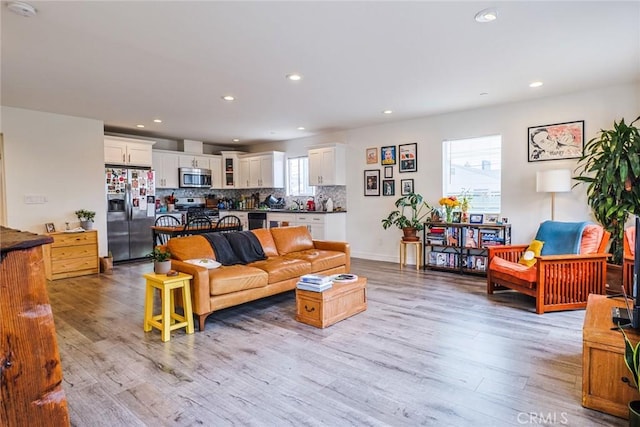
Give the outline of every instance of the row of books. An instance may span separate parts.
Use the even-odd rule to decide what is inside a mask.
[[[299,281],[297,284],[297,288],[303,290],[315,292],[322,292],[332,287],[334,283],[348,283],[356,281],[359,277],[357,275],[351,274],[323,275],[309,274],[301,276]]]
[[[428,264],[434,266],[453,268],[463,268],[471,270],[484,271],[486,270],[486,263],[487,257],[480,255],[472,255],[438,252],[430,251],[428,257]]]
[[[481,229],[470,227],[431,227],[426,236],[426,243],[431,245],[442,246],[449,246],[473,248],[477,248],[505,244],[505,239],[503,234],[498,229]]]

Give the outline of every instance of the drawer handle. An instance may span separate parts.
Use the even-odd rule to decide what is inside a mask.
[[[309,308],[306,304],[304,307],[305,311],[307,311],[309,313],[313,312],[314,310],[315,312],[315,307],[312,307],[310,310]]]

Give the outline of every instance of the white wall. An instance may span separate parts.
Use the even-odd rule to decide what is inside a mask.
[[[502,189],[502,216],[509,217],[513,225],[513,243],[524,243],[531,240],[540,222],[550,218],[550,195],[535,192],[535,177],[538,170],[576,167],[577,160],[528,162],[527,141],[527,127],[578,120],[585,120],[585,142],[595,136],[599,129],[610,127],[614,121],[623,117],[630,121],[640,114],[640,85],[624,85],[557,97],[454,113],[351,130],[337,136],[335,141],[347,143],[347,237],[351,245],[353,256],[370,259],[397,261],[401,231],[394,228],[383,231],[380,221],[394,208],[393,203],[397,197],[365,197],[363,193],[363,170],[368,169],[379,169],[383,177],[383,167],[379,165],[366,165],[365,148],[418,142],[418,172],[398,174],[398,165],[394,166],[394,177],[398,197],[400,179],[414,179],[414,190],[423,195],[428,203],[435,205],[442,194],[442,167],[441,144],[443,140],[473,137],[494,134],[502,135],[503,144]],[[557,193],[555,220],[564,221],[593,220],[586,199],[584,187],[580,185],[570,193]],[[317,141],[308,138],[303,140],[288,141],[279,148],[301,147]]]
[[[103,121],[28,110],[2,106],[1,110],[2,116],[1,131],[4,135],[7,223],[8,227],[39,233],[45,233],[44,223],[53,222],[57,230],[64,230],[65,222],[69,222],[72,228],[80,225],[74,213],[78,208],[97,211],[94,227],[98,230],[100,255],[107,255],[106,222],[106,205],[104,183]],[[48,198],[45,204],[25,204],[24,195],[39,195]]]

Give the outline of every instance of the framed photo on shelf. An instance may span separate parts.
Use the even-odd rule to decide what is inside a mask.
[[[473,213],[469,215],[469,223],[472,224],[482,224],[483,222],[483,214],[473,214]]]
[[[369,164],[377,164],[378,162],[378,154],[377,147],[373,147],[371,148],[367,148],[366,151],[366,163]]]
[[[386,146],[381,148],[381,164],[384,165],[395,165],[396,163],[396,146]]]
[[[505,224],[509,224],[509,218],[507,217],[502,217],[501,220],[502,223]]]
[[[364,193],[365,196],[380,196],[380,170],[376,169],[377,170],[365,170],[364,173],[365,188]]]
[[[402,179],[401,181],[400,179],[401,187],[401,195],[407,195],[414,192],[414,179]]]
[[[46,231],[47,233],[51,233],[55,232],[55,228],[54,223],[46,223],[45,225]]]
[[[584,151],[584,121],[575,121],[546,125],[536,126],[528,128],[528,162],[551,160],[562,160],[567,159],[580,158]]]
[[[417,172],[417,143],[407,144],[399,145],[399,157],[400,161],[399,166],[399,172]]]
[[[455,223],[461,223],[461,216],[462,212],[460,211],[454,211],[452,217],[452,222]]]
[[[499,218],[499,214],[497,213],[486,213],[488,214],[484,214],[484,219],[483,223],[486,224],[495,224],[497,223]]]
[[[395,180],[391,179],[392,180],[383,180],[383,187],[382,195],[385,196],[394,196],[395,194]]]
[[[384,178],[387,179],[393,178],[393,167],[391,166],[385,166],[384,169]]]

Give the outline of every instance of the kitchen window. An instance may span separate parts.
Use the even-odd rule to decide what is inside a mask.
[[[470,212],[477,213],[501,213],[501,134],[482,137],[443,141],[443,196],[460,196],[464,191],[471,196],[471,205]]]
[[[309,166],[308,157],[302,157],[288,158],[287,163],[287,195],[292,197],[305,196],[315,196],[315,187],[309,186]]]

